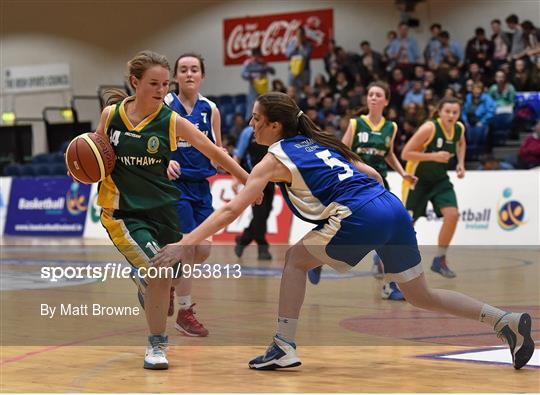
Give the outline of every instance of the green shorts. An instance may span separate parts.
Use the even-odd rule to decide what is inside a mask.
[[[447,207],[457,207],[457,200],[453,185],[447,177],[437,182],[431,182],[419,180],[413,188],[404,188],[403,194],[406,209],[407,209],[415,221],[426,214],[427,203],[431,201],[435,212],[438,217],[442,217],[441,209]]]
[[[178,242],[182,237],[179,228],[178,216],[174,205],[143,211],[125,211],[109,209],[103,209],[101,216],[101,222],[107,231],[112,242],[125,257],[131,265],[137,268],[142,267],[148,267],[150,259],[156,254],[159,249],[167,244]]]

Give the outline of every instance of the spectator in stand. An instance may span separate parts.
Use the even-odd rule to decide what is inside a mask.
[[[464,55],[463,50],[461,46],[458,42],[454,40],[450,40],[450,35],[447,31],[443,31],[439,34],[439,38],[441,45],[439,55],[436,59],[435,62],[438,68],[442,68],[447,71],[450,67],[458,66],[456,67],[461,68],[464,63]]]
[[[495,75],[495,82],[489,89],[489,93],[494,100],[496,104],[497,108],[513,106],[515,98],[516,92],[515,88],[511,83],[507,82],[506,74],[502,71],[497,71]],[[496,113],[499,113],[498,109]]]
[[[423,102],[424,108],[426,114],[429,114],[433,111],[428,111],[428,106],[434,106],[436,107],[438,100],[438,99],[435,95],[433,89],[429,88],[424,90],[424,98]]]
[[[286,94],[297,103],[300,101],[300,95],[299,91],[295,86],[291,85],[287,87],[287,91]]]
[[[326,55],[324,57],[324,64],[325,70],[329,75],[330,73],[330,69],[333,64],[337,64],[336,51],[336,43],[334,39],[331,39],[328,44],[328,51]]]
[[[446,82],[446,86],[451,89],[455,92],[460,92],[463,90],[464,86],[464,82],[462,76],[461,76],[458,67],[454,67],[450,69],[448,74],[448,78]]]
[[[443,97],[455,97],[457,98],[458,96],[456,92],[453,88],[449,87],[447,88],[446,88],[444,92]]]
[[[401,154],[403,149],[406,144],[411,138],[419,126],[416,121],[410,120],[404,120],[398,128],[398,132],[394,142],[394,150],[397,157],[401,159]],[[400,160],[403,166],[406,161]]]
[[[244,63],[242,67],[241,75],[243,79],[249,81],[249,87],[247,96],[245,120],[251,119],[251,114],[254,102],[258,95],[266,93],[269,91],[269,85],[268,74],[274,74],[275,72],[274,68],[270,66],[265,62],[259,47],[251,49],[251,55]]]
[[[392,78],[390,83],[391,93],[391,105],[396,107],[401,108],[404,97],[409,88],[409,82],[406,80],[402,70],[399,68],[395,68],[392,72]]]
[[[434,89],[437,93],[439,84],[438,82],[434,72],[432,70],[428,69],[424,71],[423,84],[424,89]]]
[[[487,78],[482,72],[482,71],[477,63],[470,63],[468,67],[468,70],[465,76],[467,80],[470,79],[474,82],[482,82],[485,86],[487,83]]]
[[[350,90],[351,89],[346,73],[343,71],[338,71],[335,80],[336,81],[332,80],[330,86],[332,89],[334,96],[340,97],[341,96],[346,96],[349,89]]]
[[[393,42],[397,37],[397,33],[394,31],[389,31],[386,36],[387,40],[387,44],[384,48],[382,54],[386,72],[389,73],[394,69],[396,65],[395,61],[391,59],[389,52],[391,46]]]
[[[537,57],[535,64],[532,67],[530,82],[529,86],[532,91],[540,91],[540,57]]]
[[[403,122],[407,121],[414,125],[421,125],[426,119],[426,115],[424,112],[423,107],[419,106],[417,103],[411,102],[404,109],[404,113]]]
[[[239,113],[235,113],[233,120],[233,124],[231,129],[228,134],[230,138],[230,142],[234,145],[240,134],[244,129],[246,125],[245,118],[245,114]]]
[[[494,51],[492,59],[493,63],[493,70],[499,70],[500,66],[506,63],[510,52],[511,40],[509,36],[506,32],[502,31],[501,22],[498,18],[491,21],[491,26],[493,33],[491,39],[493,43],[494,47]]]
[[[518,156],[518,164],[520,168],[529,169],[535,167],[540,166],[540,120],[538,120],[535,126],[533,131],[523,142],[519,149]]]
[[[318,126],[319,126],[320,128],[321,124],[320,120],[318,116],[318,112],[316,107],[308,107],[305,112],[308,117]]]
[[[299,27],[296,32],[296,36],[288,43],[286,50],[286,55],[289,60],[289,85],[293,85],[300,89],[305,85],[309,85],[311,80],[311,71],[310,64],[312,49],[312,44],[306,37],[304,27]]]
[[[314,79],[314,87],[315,93],[321,92],[320,91],[321,89],[325,87],[328,87],[328,83],[324,75],[320,73],[316,75]]]
[[[424,102],[424,92],[423,85],[421,80],[414,80],[411,88],[406,94],[402,104],[404,108],[411,103],[415,103],[419,105],[419,106],[423,106]]]
[[[512,57],[515,59],[524,58],[522,57],[528,58],[530,62],[534,64],[539,57],[540,59],[540,32],[534,25],[531,21],[527,20],[521,24],[522,28],[522,35],[524,47],[525,47],[523,51],[515,54]]]
[[[486,38],[485,31],[482,27],[477,27],[475,30],[475,36],[468,41],[466,48],[466,59],[467,63],[477,63],[482,70],[489,73],[492,67],[492,61],[494,50],[493,42]]]
[[[277,92],[285,93],[287,92],[287,88],[283,81],[280,79],[274,79],[272,82],[272,91]]]
[[[358,108],[362,106],[362,101],[365,97],[365,89],[363,84],[361,83],[355,83],[354,88],[348,91],[348,96],[350,103],[350,107],[354,109],[354,108]]]
[[[511,31],[512,37],[509,56],[508,57],[508,61],[515,59],[514,55],[521,53],[525,48],[523,40],[523,31],[521,26],[519,23],[519,19],[516,14],[512,14],[506,18],[506,22],[508,27]]]
[[[439,35],[442,30],[441,24],[435,23],[430,26],[431,37],[428,42],[425,48],[423,53],[426,66],[434,71],[437,67],[435,61],[437,59],[438,59],[441,46],[439,38]]]
[[[530,75],[525,62],[523,59],[516,59],[514,66],[514,72],[512,73],[513,77],[511,81],[513,85],[517,91],[528,91],[529,89]]]
[[[406,22],[401,22],[398,27],[398,37],[392,41],[388,50],[388,53],[390,60],[396,63],[397,67],[401,68],[407,77],[411,74],[413,65],[415,64],[420,57],[417,41],[408,35],[408,26]]]
[[[489,131],[489,125],[495,114],[496,107],[495,102],[488,93],[484,92],[484,85],[480,82],[474,82],[472,93],[468,93],[466,96],[462,112],[462,118],[468,132],[469,136],[484,136],[483,139],[487,142]],[[492,147],[487,147],[488,151]]]
[[[383,58],[381,54],[377,52],[373,51],[368,41],[362,41],[360,45],[361,51],[362,49],[361,62],[362,66],[366,69],[369,74],[370,78],[377,80],[383,78],[384,74],[384,67]],[[364,82],[368,82],[367,80]]]
[[[324,123],[331,114],[334,115],[336,114],[335,109],[334,100],[332,95],[328,95],[322,99],[320,108],[318,114],[318,118]]]
[[[465,88],[462,92],[458,92],[458,98],[460,98],[462,99],[471,93],[472,95],[473,87],[475,82],[474,80],[469,78],[469,79],[466,80],[464,88]]]

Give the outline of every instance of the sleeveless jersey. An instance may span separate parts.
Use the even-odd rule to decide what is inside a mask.
[[[430,121],[434,124],[435,129],[430,138],[424,145],[423,152],[428,153],[443,151],[447,151],[454,157],[457,152],[457,146],[465,130],[464,125],[460,122],[455,123],[454,130],[449,132],[444,130],[439,118]],[[448,177],[447,172],[451,160],[447,163],[442,163],[430,161],[417,162],[413,161],[408,161],[406,165],[406,171],[417,176],[421,182],[423,180],[431,182],[435,182]]]
[[[284,165],[289,169],[292,175],[292,184],[279,183],[285,199],[288,205],[294,214],[303,220],[315,223],[319,223],[347,208],[353,211],[383,193],[385,189],[375,180],[357,170],[339,151],[322,145],[312,139],[302,135],[281,140],[271,145],[267,151],[272,154]]]
[[[124,210],[146,210],[174,203],[180,198],[180,191],[167,179],[166,170],[171,157],[171,151],[176,150],[176,114],[164,105],[160,105],[158,109],[135,126],[132,125],[125,112],[125,104],[135,98],[129,97],[112,107],[105,126],[105,130],[116,155],[116,163],[113,172],[100,185],[98,199],[98,205],[104,208]]]
[[[175,182],[185,180],[203,180],[211,176],[216,174],[216,169],[212,164],[210,160],[186,141],[178,140],[178,148],[173,154],[172,159],[177,161],[180,165],[181,169],[181,175]],[[184,118],[188,120],[210,139],[215,145],[216,139],[212,126],[212,110],[217,106],[212,102],[200,94],[191,112],[189,115],[176,94],[171,92],[165,98],[165,103],[174,111]]]
[[[385,179],[388,167],[385,158],[391,147],[392,141],[397,131],[397,127],[396,123],[385,120],[383,117],[377,126],[373,125],[368,116],[362,115],[351,120],[353,126],[354,132],[351,150],[359,155],[362,160],[368,165],[372,167]]]

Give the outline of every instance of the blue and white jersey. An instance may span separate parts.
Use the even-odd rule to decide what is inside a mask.
[[[335,215],[340,215],[344,210],[350,213],[376,197],[384,193],[385,189],[374,179],[359,171],[337,150],[324,146],[302,134],[294,137],[283,139],[271,145],[268,150],[284,165],[289,169],[292,175],[292,184],[280,184],[285,200],[295,215],[306,221],[319,223]]]
[[[216,169],[209,159],[192,146],[187,141],[179,140],[177,146],[177,150],[172,153],[172,159],[178,161],[181,167],[181,176],[175,181],[188,180],[202,180],[216,174]],[[166,96],[164,101],[171,109],[193,124],[215,144],[216,140],[215,134],[212,127],[212,110],[217,107],[213,102],[200,94],[190,114],[188,114],[185,108],[176,94],[172,92]]]

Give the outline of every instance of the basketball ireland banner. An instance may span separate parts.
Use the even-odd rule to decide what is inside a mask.
[[[322,58],[328,53],[328,44],[333,35],[333,9],[324,9],[301,12],[288,13],[225,19],[223,26],[224,65],[242,64],[250,54],[250,49],[260,47],[263,56],[266,61],[283,61],[287,60],[285,53],[288,44],[295,36],[296,31],[300,26],[305,29],[307,38],[311,41],[313,46],[312,59]]]

